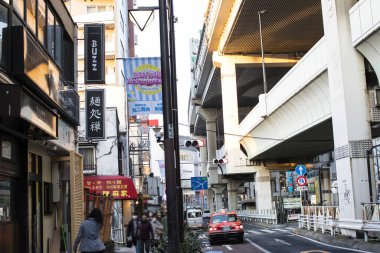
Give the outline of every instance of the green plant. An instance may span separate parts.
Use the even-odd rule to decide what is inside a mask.
[[[192,231],[187,228],[185,228],[184,233],[184,239],[180,246],[180,253],[200,253],[202,252],[201,247],[202,249],[201,243],[199,239],[199,235],[202,233],[198,231]],[[151,251],[154,253],[163,253],[167,252],[168,241],[167,234],[165,233],[159,242],[157,246]]]

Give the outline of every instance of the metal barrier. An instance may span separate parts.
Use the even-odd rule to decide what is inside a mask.
[[[362,229],[364,232],[365,240],[367,243],[368,239],[368,233],[371,232],[380,232],[380,203],[362,203],[363,217],[363,224]]]
[[[122,246],[126,245],[126,228],[112,228],[112,239],[114,242],[116,246]]]
[[[299,219],[299,228],[305,228],[311,230],[317,231],[319,230],[323,233],[330,230],[331,235],[335,235],[337,232],[337,221],[339,218],[339,208],[335,206],[301,206],[301,213]]]
[[[249,210],[237,211],[237,215],[243,220],[252,221],[259,221],[263,223],[268,223],[277,224],[277,210],[273,209],[265,209],[261,210]]]

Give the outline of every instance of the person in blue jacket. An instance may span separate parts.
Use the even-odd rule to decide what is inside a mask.
[[[83,253],[104,253],[105,246],[101,238],[100,234],[103,224],[103,217],[102,213],[98,208],[94,208],[91,212],[86,220],[82,221],[77,237],[74,243],[73,252],[76,253],[80,242],[80,251]]]

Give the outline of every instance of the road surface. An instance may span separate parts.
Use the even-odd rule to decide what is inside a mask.
[[[262,253],[332,253],[367,252],[363,251],[345,248],[320,243],[311,239],[293,234],[291,227],[281,228],[266,228],[246,223],[244,226],[245,230],[244,243],[240,244],[240,243],[233,241],[222,242],[218,244],[210,246],[207,235],[207,232],[201,234],[200,239],[204,246],[203,251],[210,253],[255,253],[253,252]]]

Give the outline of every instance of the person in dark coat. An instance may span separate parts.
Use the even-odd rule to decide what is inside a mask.
[[[139,222],[138,231],[138,240],[140,251],[142,253],[149,253],[150,247],[150,241],[154,238],[152,226],[148,219],[147,215],[145,214],[144,214],[140,223]]]
[[[89,215],[89,217],[81,223],[79,231],[73,247],[73,252],[76,253],[80,242],[80,251],[83,253],[103,253],[105,249],[105,246],[101,238],[100,233],[101,229],[103,225],[103,216],[101,212],[98,208],[94,208]]]
[[[132,218],[129,222],[127,228],[127,236],[128,240],[131,240],[133,245],[136,247],[136,252],[138,253],[137,241],[138,237],[138,224],[139,226],[138,215],[133,213]]]

